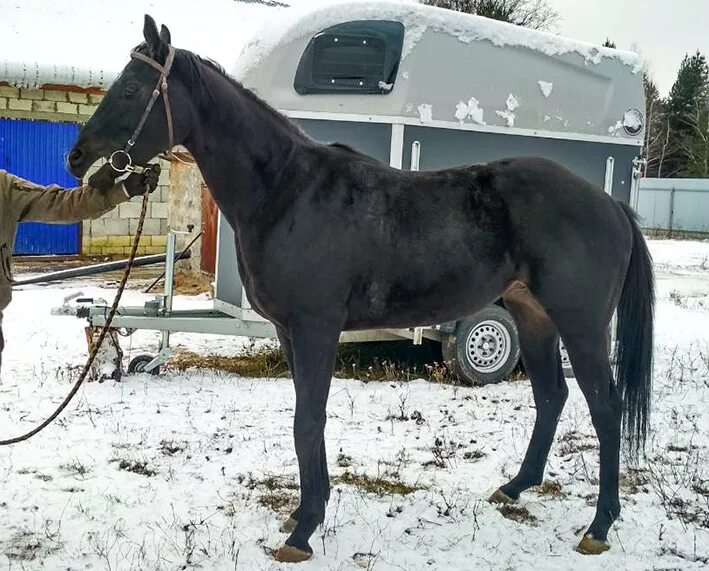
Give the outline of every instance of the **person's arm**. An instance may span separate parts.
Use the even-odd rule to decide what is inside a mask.
[[[130,198],[122,185],[117,185],[105,192],[87,186],[66,190],[56,185],[44,186],[35,184],[10,174],[10,190],[9,195],[17,220],[21,222],[30,221],[56,223],[66,223],[77,222],[84,219],[98,218]]]

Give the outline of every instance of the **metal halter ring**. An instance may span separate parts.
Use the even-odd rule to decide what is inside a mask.
[[[111,155],[108,161],[110,165],[116,172],[121,173],[132,172],[133,170],[132,159],[130,155],[127,151],[123,150],[115,150]],[[116,156],[125,156],[126,162],[125,166],[121,167],[117,166],[115,163]]]
[[[118,173],[122,174],[125,173],[133,173],[142,174],[147,170],[144,167],[132,164],[132,158],[129,153],[124,150],[116,150],[110,157],[108,161],[112,169]],[[126,165],[122,167],[119,167],[114,164],[115,156],[117,155],[122,156],[123,154],[127,158]]]

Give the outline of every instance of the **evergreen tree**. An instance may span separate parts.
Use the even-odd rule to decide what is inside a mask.
[[[709,178],[709,106],[702,107],[697,106],[694,117],[688,122],[691,126],[691,133],[685,141],[683,141],[682,150],[686,154],[687,162],[686,166],[681,174],[686,177],[699,178]]]
[[[686,172],[690,165],[691,154],[690,148],[697,143],[696,137],[701,137],[701,119],[709,103],[709,67],[703,54],[697,51],[694,55],[685,57],[680,67],[677,78],[671,89],[666,105],[667,143],[666,147],[669,151],[663,166],[662,176],[678,176]]]

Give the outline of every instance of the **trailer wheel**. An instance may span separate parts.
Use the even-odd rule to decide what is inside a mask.
[[[137,356],[130,361],[128,367],[128,374],[141,373],[145,373],[145,366],[152,361],[154,357],[146,354],[142,354]],[[160,371],[160,367],[158,366],[153,369],[149,374],[158,375]]]
[[[519,361],[520,349],[516,326],[510,314],[503,308],[496,306],[490,306],[471,317],[457,321],[455,332],[445,337],[442,343],[442,349],[444,360],[464,384],[477,384],[486,385],[502,381],[513,371]]]

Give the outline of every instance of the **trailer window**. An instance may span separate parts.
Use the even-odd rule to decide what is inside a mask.
[[[332,93],[386,94],[392,91],[395,82],[403,44],[404,27],[400,22],[386,21],[359,21],[340,24],[324,30],[312,38],[302,56],[294,79],[294,88],[299,94]]]

